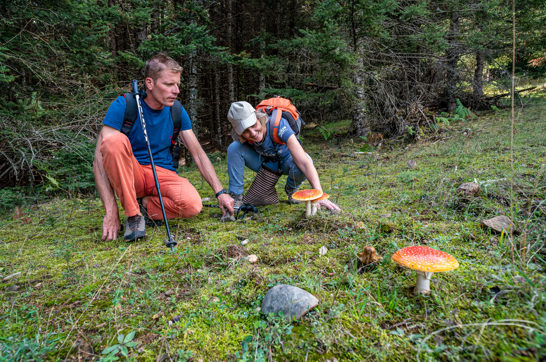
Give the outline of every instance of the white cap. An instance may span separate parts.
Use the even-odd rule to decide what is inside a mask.
[[[245,101],[240,101],[232,103],[229,110],[227,115],[228,119],[231,123],[233,128],[237,135],[241,135],[247,128],[251,127],[255,124],[257,120],[255,110],[252,105]]]

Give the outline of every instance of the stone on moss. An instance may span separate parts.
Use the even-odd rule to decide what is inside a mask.
[[[493,218],[482,221],[482,225],[490,229],[495,232],[500,233],[504,230],[505,233],[509,233],[511,229],[515,235],[518,233],[512,221],[507,217],[503,215],[500,215]]]
[[[481,189],[479,184],[474,182],[467,182],[469,183],[464,183],[460,185],[457,189],[457,192],[462,195],[467,197],[474,196],[478,195]]]
[[[318,300],[315,296],[300,288],[288,285],[282,284],[270,289],[266,294],[262,303],[261,312],[266,315],[282,313],[286,318],[295,319],[299,319],[310,310],[318,305]]]

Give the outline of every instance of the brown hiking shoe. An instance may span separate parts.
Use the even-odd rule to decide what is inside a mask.
[[[146,237],[145,220],[142,215],[136,215],[128,218],[125,224],[125,230],[124,237],[125,241],[130,242]]]
[[[243,204],[243,195],[236,195],[230,192],[229,195],[233,198],[234,202],[234,206],[233,204],[234,209],[236,209],[240,208]]]
[[[299,190],[297,189],[299,188],[292,189],[294,188],[289,188],[288,185],[285,185],[285,191],[288,197],[288,200],[289,204],[299,204],[303,202],[301,201],[299,201],[292,198],[292,195]]]
[[[142,198],[137,198],[137,200],[139,207],[141,215],[143,215],[145,221],[145,225],[149,227],[154,227],[161,226],[163,221],[161,220],[154,220],[149,217],[146,207],[144,207],[142,200]]]

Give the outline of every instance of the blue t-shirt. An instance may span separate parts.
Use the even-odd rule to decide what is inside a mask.
[[[266,124],[266,133],[264,139],[259,143],[249,143],[256,151],[256,152],[265,157],[275,157],[280,154],[288,152],[288,148],[286,144],[287,140],[293,135],[295,134],[288,122],[285,118],[281,118],[278,129],[278,136],[281,141],[285,143],[284,145],[274,142],[272,135],[270,135],[270,129],[274,128],[269,123],[276,121],[270,118],[268,124]]]
[[[173,132],[173,124],[170,107],[165,107],[160,110],[153,110],[144,101],[140,101],[144,119],[146,124],[146,128],[155,165],[161,167],[174,171],[170,149]],[[127,136],[131,144],[134,155],[141,165],[147,165],[151,164],[149,157],[140,119],[136,118],[132,128]],[[103,124],[121,131],[123,123],[126,106],[126,102],[124,96],[120,96],[111,104],[104,119]],[[181,111],[181,131],[192,129],[191,121],[183,105]]]

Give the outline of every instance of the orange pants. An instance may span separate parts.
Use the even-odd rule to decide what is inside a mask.
[[[151,165],[140,165],[134,156],[128,138],[123,133],[115,133],[103,139],[100,151],[103,157],[103,163],[106,174],[128,217],[140,214],[137,198],[150,196],[147,205],[147,213],[151,219],[159,220],[163,217]],[[201,198],[194,186],[185,178],[178,176],[176,172],[156,166],[156,171],[167,218],[188,218],[197,215],[202,209]]]

